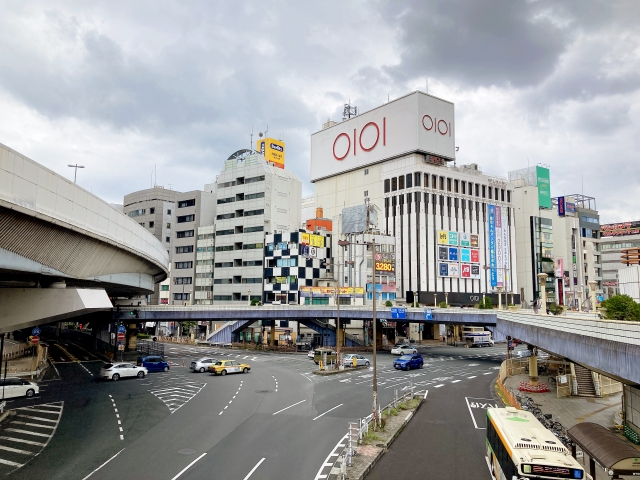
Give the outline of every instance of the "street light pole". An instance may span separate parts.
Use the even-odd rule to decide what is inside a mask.
[[[77,169],[80,168],[85,168],[84,166],[76,164],[74,165],[69,164],[68,167],[74,168],[75,169],[74,176],[74,184],[76,183],[77,175]]]
[[[372,252],[372,297],[373,301],[372,306],[373,336],[373,402],[372,407],[373,413],[374,424],[376,427],[378,423],[377,406],[377,358],[376,353],[377,349],[376,314],[376,285],[375,262],[375,251],[376,249],[375,236],[371,242]]]

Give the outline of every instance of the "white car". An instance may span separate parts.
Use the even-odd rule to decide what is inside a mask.
[[[312,349],[308,352],[307,356],[312,359],[314,358],[315,351],[316,350]]]
[[[197,372],[203,373],[208,370],[209,366],[214,364],[219,360],[208,357],[204,357],[206,358],[201,358],[190,363],[190,370]]]
[[[105,364],[100,371],[100,378],[109,379],[116,381],[125,377],[133,377],[144,378],[148,373],[147,368],[130,363],[120,362],[121,363]]]
[[[394,346],[391,351],[391,354],[398,355],[408,355],[417,354],[417,349],[409,345],[405,344],[400,344]]]
[[[39,388],[37,384],[20,378],[8,378],[4,379],[0,379],[0,389],[4,389],[4,398],[9,398],[25,396],[30,398],[39,393]]]
[[[356,366],[363,366],[370,367],[370,360],[359,354],[347,354],[343,356],[343,365],[348,366],[353,366],[354,357],[356,360]]]

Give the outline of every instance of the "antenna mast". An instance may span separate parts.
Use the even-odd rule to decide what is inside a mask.
[[[348,103],[344,104],[343,117],[343,121],[347,120],[358,115],[358,113],[357,106],[351,106],[350,102],[350,98]]]

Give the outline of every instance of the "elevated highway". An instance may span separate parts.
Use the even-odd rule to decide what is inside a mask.
[[[108,296],[122,296],[129,297],[153,292],[154,284],[165,279],[168,274],[168,253],[162,244],[141,226],[102,200],[61,176],[0,143],[0,332],[46,323],[113,307]]]

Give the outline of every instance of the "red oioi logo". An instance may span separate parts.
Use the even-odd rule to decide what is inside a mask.
[[[353,147],[353,155],[357,155],[357,145],[359,144],[361,150],[365,152],[372,151],[382,139],[382,144],[386,146],[386,117],[384,117],[382,123],[382,128],[375,122],[367,122],[358,134],[357,129],[353,129],[353,139],[346,133],[341,133],[337,135],[334,141],[332,150],[334,158],[339,161],[341,161],[345,159]],[[347,148],[341,156],[336,151],[336,146],[338,142],[343,136],[346,140],[347,144]],[[363,144],[363,135],[368,129],[371,132],[375,131],[375,139],[372,143],[371,141],[373,137],[369,134],[367,135],[369,142],[368,146]]]
[[[441,119],[433,118],[429,115],[423,115],[421,123],[425,130],[430,131],[436,132],[443,136],[451,136],[451,124]]]

